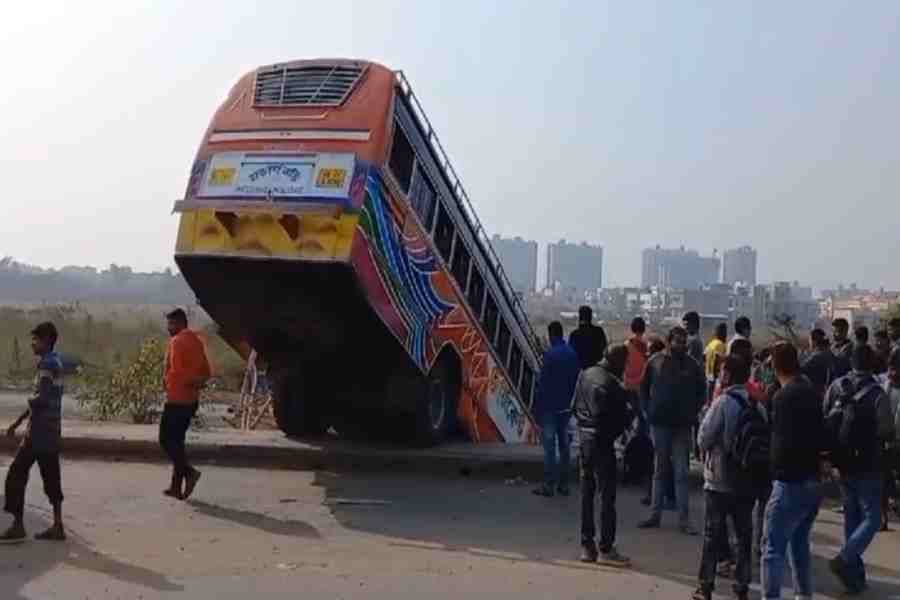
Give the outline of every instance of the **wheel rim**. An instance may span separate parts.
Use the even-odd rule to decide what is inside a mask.
[[[429,416],[429,423],[434,430],[440,429],[443,423],[445,417],[446,405],[444,394],[444,388],[440,379],[430,381],[429,400],[428,406]]]

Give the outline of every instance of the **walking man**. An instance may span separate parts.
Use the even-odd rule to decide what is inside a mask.
[[[581,541],[583,562],[600,562],[611,566],[624,567],[631,565],[629,559],[618,552],[615,546],[617,520],[616,509],[616,494],[617,474],[614,441],[625,430],[632,416],[621,380],[628,355],[627,347],[617,343],[609,348],[605,359],[598,365],[586,369],[579,378],[574,398],[574,412],[579,427],[582,475]],[[594,502],[599,487],[601,511],[601,526],[599,552],[595,540]]]
[[[179,308],[167,314],[167,327],[170,337],[165,366],[165,381],[166,399],[159,429],[160,444],[174,465],[170,487],[163,491],[165,495],[179,499],[186,499],[191,496],[201,476],[201,472],[193,468],[188,462],[185,446],[186,435],[199,404],[199,390],[210,376],[210,368],[203,343],[197,334],[189,329],[186,312]]]
[[[727,327],[727,323],[720,323],[716,328],[715,335],[706,346],[704,354],[705,358],[704,362],[708,388],[707,401],[710,402],[714,399],[714,392],[717,378],[719,374],[721,365],[726,355]]]
[[[745,387],[750,375],[750,363],[740,356],[732,354],[726,357],[721,373],[723,393],[713,401],[700,426],[697,442],[705,454],[704,477],[706,507],[703,549],[698,578],[698,587],[693,596],[694,600],[710,600],[715,584],[717,567],[724,544],[727,544],[726,519],[731,517],[737,540],[737,560],[733,590],[739,600],[747,600],[752,571],[751,552],[753,533],[752,513],[756,497],[756,476],[768,477],[768,426]],[[762,473],[754,473],[750,466],[739,462],[741,453],[734,450],[742,442],[748,452],[755,452]]]
[[[539,375],[534,413],[540,426],[544,452],[544,466],[545,480],[543,485],[532,492],[543,497],[553,497],[554,491],[564,496],[569,495],[568,480],[570,468],[570,442],[568,428],[571,415],[571,406],[573,395],[580,371],[580,365],[576,352],[565,342],[562,324],[554,320],[548,327],[548,331],[551,347],[544,355],[542,368]],[[557,463],[557,447],[560,460]]]
[[[843,497],[845,542],[839,554],[829,562],[829,567],[851,594],[861,592],[866,586],[866,575],[862,556],[881,526],[881,508],[883,477],[883,445],[894,438],[894,415],[890,412],[890,399],[873,375],[874,353],[868,345],[858,345],[852,352],[852,372],[833,383],[828,392],[827,404],[832,408],[826,419],[829,437],[834,443],[832,458],[840,473],[840,485]]]
[[[684,314],[682,321],[682,325],[687,332],[688,340],[687,354],[701,365],[704,365],[704,345],[700,337],[700,318],[698,312],[691,311]]]
[[[687,355],[687,332],[681,327],[674,327],[668,333],[668,349],[651,357],[647,365],[641,387],[641,402],[647,413],[654,445],[655,459],[652,506],[650,516],[638,525],[642,528],[660,528],[666,480],[670,472],[674,472],[679,521],[679,528],[684,534],[695,535],[699,532],[690,524],[689,499],[689,464],[692,445],[691,433],[706,392],[706,380],[701,366]]]
[[[592,309],[588,306],[580,306],[579,311],[579,327],[570,334],[569,344],[576,352],[580,361],[582,370],[599,363],[603,358],[608,344],[606,334],[602,327],[593,324],[593,318]]]
[[[24,541],[26,537],[24,522],[25,494],[31,468],[36,462],[39,467],[45,492],[53,508],[53,524],[49,529],[34,536],[39,540],[64,541],[66,537],[62,519],[62,509],[63,495],[61,485],[60,449],[61,427],[61,406],[63,390],[63,366],[60,358],[54,350],[58,335],[57,330],[53,323],[43,322],[31,331],[32,350],[39,358],[32,396],[28,400],[28,408],[7,430],[7,437],[14,437],[16,430],[27,418],[29,427],[8,471],[5,484],[5,511],[12,515],[13,523],[0,537],[0,543],[16,543]]]
[[[766,508],[761,567],[762,597],[766,600],[780,600],[788,547],[791,551],[795,599],[810,600],[813,594],[810,543],[810,535],[821,501],[821,487],[819,481],[819,455],[823,445],[822,410],[821,400],[806,378],[801,375],[797,350],[791,343],[781,342],[772,348],[772,362],[781,387],[770,400],[769,411],[772,429],[771,444],[771,471],[773,478],[773,489]]]
[[[823,330],[817,328],[810,331],[810,345],[812,352],[804,361],[801,368],[802,374],[807,377],[820,397],[824,400],[825,394],[831,382],[834,369],[835,357],[830,348],[828,340]]]

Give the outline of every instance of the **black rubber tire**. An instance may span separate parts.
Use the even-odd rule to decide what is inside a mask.
[[[311,390],[302,376],[295,373],[276,375],[273,382],[273,411],[276,423],[281,430],[288,436],[298,436],[321,435],[327,430],[327,424],[321,414],[309,399]]]
[[[439,359],[433,366],[426,378],[425,393],[421,394],[417,400],[415,412],[415,439],[418,445],[428,447],[438,445],[444,441],[455,426],[460,390],[458,373],[454,373],[448,360]]]

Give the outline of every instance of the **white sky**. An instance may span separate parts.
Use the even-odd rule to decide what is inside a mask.
[[[900,287],[900,271],[893,262],[900,254],[900,154],[900,2],[614,2],[387,2],[175,2],[153,2],[15,2],[4,5],[0,39],[4,84],[0,99],[0,176],[4,184],[0,230],[0,253],[45,266],[129,264],[143,270],[170,266],[177,219],[169,214],[173,201],[182,195],[191,161],[212,112],[239,75],[261,64],[294,58],[329,56],[367,57],[406,71],[451,154],[488,230],[548,242],[561,238],[605,244],[604,284],[628,285],[640,282],[640,249],[657,244],[693,247],[705,253],[747,243],[758,247],[761,280],[796,279],[818,287],[854,281],[867,286]]]

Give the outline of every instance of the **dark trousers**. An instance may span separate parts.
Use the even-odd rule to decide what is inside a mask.
[[[60,505],[64,499],[61,487],[61,473],[59,452],[39,452],[34,450],[30,443],[26,441],[19,448],[12,463],[9,467],[5,483],[5,511],[17,517],[24,513],[25,499],[25,494],[31,468],[37,461],[43,482],[44,490],[53,507]]]
[[[185,445],[186,435],[192,419],[196,413],[198,404],[182,405],[167,403],[164,407],[159,429],[159,442],[173,464],[173,484],[179,484],[184,477],[193,471],[187,459]]]
[[[582,482],[581,539],[583,545],[594,544],[596,535],[594,509],[596,495],[599,489],[601,506],[600,513],[600,537],[599,550],[605,553],[611,550],[615,542],[617,518],[615,505],[616,499],[617,472],[613,441],[599,439],[590,432],[582,430],[580,436]]]
[[[745,593],[749,588],[752,571],[751,558],[751,551],[753,531],[752,513],[755,500],[752,496],[747,497],[707,490],[705,494],[706,502],[706,510],[703,547],[698,579],[701,588],[710,591],[714,590],[717,564],[721,558],[723,535],[726,519],[730,517],[733,523],[737,540],[737,562],[733,590],[737,593]]]

